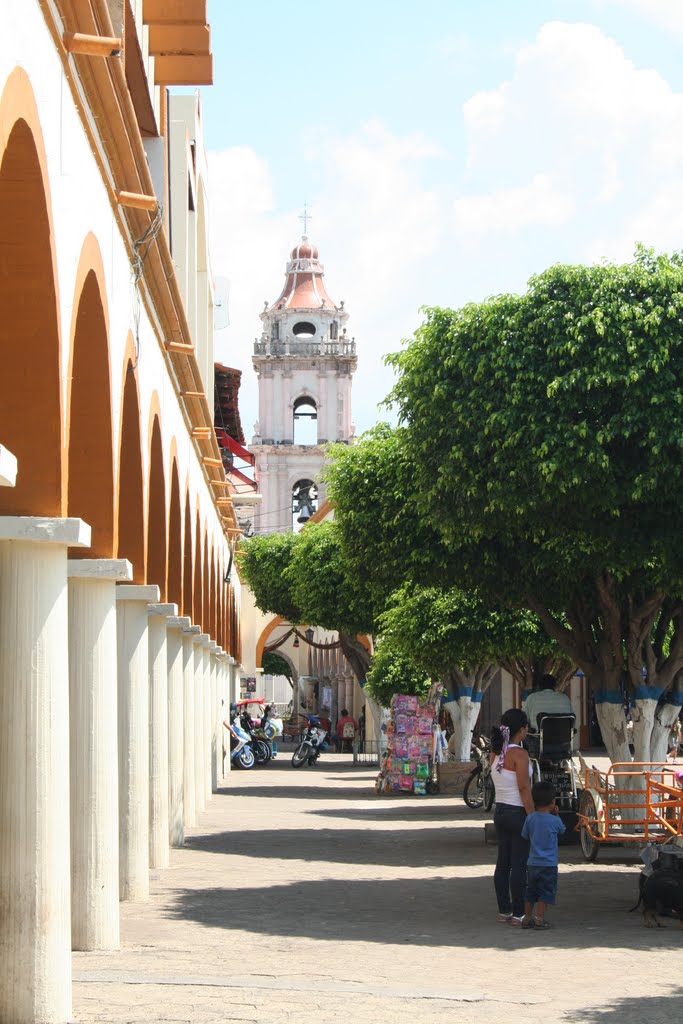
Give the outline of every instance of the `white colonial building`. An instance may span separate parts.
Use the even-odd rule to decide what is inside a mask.
[[[342,301],[338,305],[329,297],[317,248],[304,236],[291,253],[281,294],[271,306],[267,302],[261,316],[264,330],[254,346],[253,363],[259,381],[259,418],[251,445],[256,457],[256,472],[263,501],[254,521],[256,532],[287,531],[306,521],[325,499],[325,489],[320,474],[325,461],[324,444],[331,441],[350,442],[354,431],[351,412],[352,376],[357,367],[355,340],[347,335],[348,314]]]

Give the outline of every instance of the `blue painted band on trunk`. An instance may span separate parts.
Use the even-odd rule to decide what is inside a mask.
[[[654,686],[649,686],[644,684],[637,687],[634,692],[633,697],[636,700],[651,700],[658,701],[662,695],[664,691],[662,687]]]
[[[450,691],[446,699],[457,701],[462,697],[470,698],[473,703],[480,703],[483,698],[483,692],[479,691],[475,691],[470,687],[464,687],[456,689],[452,694]]]
[[[670,692],[666,694],[665,701],[668,704],[674,705],[679,707],[683,707],[683,691],[677,691],[675,692]]]
[[[619,690],[601,690],[594,693],[595,704],[600,704],[604,703],[609,704],[623,704],[623,696]]]

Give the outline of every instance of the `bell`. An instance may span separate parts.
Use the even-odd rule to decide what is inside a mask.
[[[294,649],[299,647],[299,639],[298,635],[295,634],[293,645]]]
[[[310,506],[305,502],[301,507],[299,514],[297,518],[297,523],[303,524],[307,522],[311,517],[311,513]]]

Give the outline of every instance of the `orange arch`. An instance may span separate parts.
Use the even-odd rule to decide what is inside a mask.
[[[10,74],[0,97],[0,263],[4,269],[0,275],[0,408],[2,412],[2,442],[18,459],[17,483],[15,488],[3,488],[0,511],[4,514],[63,516],[66,508],[64,486],[66,451],[63,441],[63,423],[61,389],[61,343],[55,238],[46,154],[36,101],[27,73],[16,67]]]
[[[183,604],[183,571],[182,518],[178,466],[175,452],[173,452],[171,466],[171,482],[169,504],[169,523],[167,553],[167,584],[168,600],[177,605],[180,611]]]
[[[195,514],[194,570],[193,601],[193,621],[201,625],[203,621],[202,594],[202,580],[203,570],[202,557],[203,553],[202,548],[202,533],[199,507],[197,506]]]
[[[262,666],[263,651],[268,638],[277,626],[287,621],[283,617],[278,615],[271,620],[264,628],[258,639],[256,647],[256,658],[255,665],[257,668]]]
[[[114,458],[108,313],[104,269],[99,245],[94,235],[90,232],[83,242],[75,282],[68,374],[66,446],[68,451],[67,482],[67,515],[81,517],[92,527],[92,547],[75,551],[75,557],[112,557],[114,550]]]
[[[185,497],[184,524],[183,535],[183,614],[191,617],[194,624],[193,611],[193,583],[194,571],[191,512],[189,490],[186,484]]]
[[[122,406],[119,451],[119,464],[117,498],[117,556],[131,561],[133,568],[133,578],[136,583],[144,583],[146,578],[144,492],[144,486],[139,394],[133,340],[129,333],[127,341],[122,392]]]
[[[167,591],[167,530],[166,491],[160,419],[158,412],[158,398],[155,392],[152,397],[151,423],[149,437],[149,460],[147,518],[147,565],[146,572],[147,582],[159,585],[161,601],[165,603]]]

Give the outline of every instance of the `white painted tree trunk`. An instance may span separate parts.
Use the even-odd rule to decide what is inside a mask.
[[[651,758],[652,740],[657,701],[652,699],[637,698],[633,703],[631,711],[633,724],[633,732],[634,760],[638,762],[650,762]]]
[[[626,722],[622,702],[617,703],[596,702],[596,713],[602,736],[608,755],[612,762],[626,762],[632,759],[627,737]]]
[[[446,702],[444,706],[449,712],[453,724],[455,739],[454,745],[456,759],[462,762],[470,762],[472,734],[478,718],[481,707],[481,701],[473,701],[470,696],[464,695],[455,700]]]
[[[665,762],[670,746],[670,740],[671,730],[681,711],[680,705],[666,703],[656,712],[651,741],[651,758],[653,762],[660,763]]]

